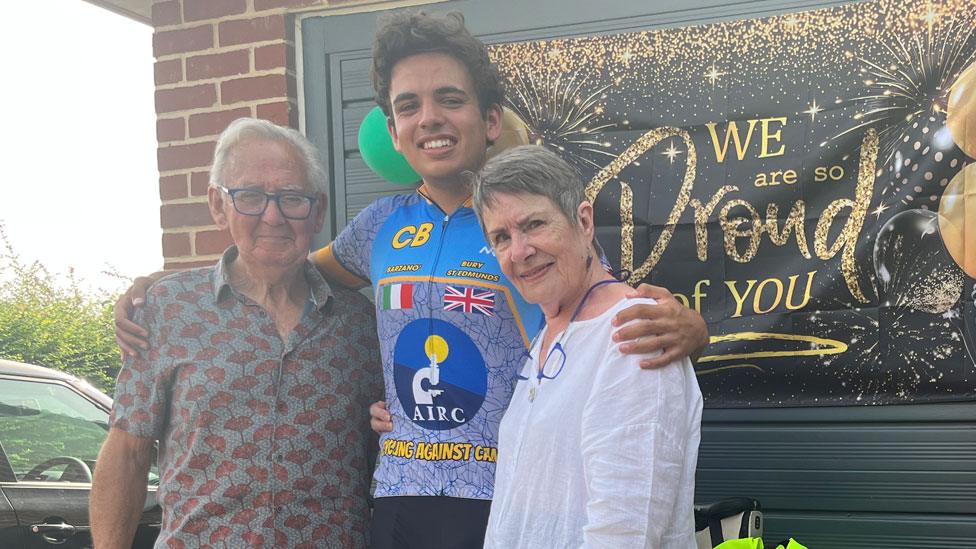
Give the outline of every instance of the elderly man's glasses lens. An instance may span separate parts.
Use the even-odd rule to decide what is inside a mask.
[[[311,212],[312,205],[317,198],[294,192],[267,193],[251,189],[236,188],[230,189],[223,186],[217,187],[230,196],[235,210],[240,214],[252,216],[261,216],[268,207],[269,202],[274,201],[282,215],[287,219],[296,220],[303,220],[308,218]]]

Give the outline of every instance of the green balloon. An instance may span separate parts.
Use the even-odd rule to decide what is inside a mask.
[[[372,109],[363,120],[359,129],[358,138],[358,144],[361,155],[364,161],[371,170],[381,177],[393,183],[404,185],[413,184],[421,180],[420,176],[414,171],[402,154],[395,150],[392,140],[387,127],[387,119],[379,106]]]

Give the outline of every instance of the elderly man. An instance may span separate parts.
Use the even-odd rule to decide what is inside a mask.
[[[152,351],[128,359],[119,377],[110,433],[100,453],[92,493],[92,525],[95,545],[101,549],[130,547],[143,503],[154,441],[159,441],[160,484],[157,496],[164,512],[158,547],[178,547],[211,544],[232,547],[362,547],[366,545],[368,479],[367,454],[376,447],[368,425],[367,406],[383,394],[371,304],[356,292],[330,286],[306,259],[313,235],[322,228],[326,211],[325,174],[310,143],[297,132],[255,119],[238,119],[223,132],[217,144],[208,195],[210,209],[217,227],[229,230],[234,243],[215,266],[181,273],[161,280],[150,289],[140,320],[150,329]]]

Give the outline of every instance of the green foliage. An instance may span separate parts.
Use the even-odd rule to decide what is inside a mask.
[[[112,305],[117,297],[108,293],[84,288],[80,281],[69,275],[66,282],[58,282],[46,268],[38,263],[25,264],[13,250],[0,223],[0,328],[0,358],[40,365],[67,372],[85,379],[111,396],[114,388],[114,375],[121,366],[119,350],[114,340]]]

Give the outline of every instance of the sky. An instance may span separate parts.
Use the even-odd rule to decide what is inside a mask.
[[[88,286],[109,291],[119,289],[118,279],[101,273],[109,271],[132,277],[158,270],[162,265],[155,131],[152,28],[80,0],[52,0],[39,5],[24,1],[6,3],[0,21],[0,60],[4,76],[0,88],[0,219],[9,241],[22,260],[38,261],[62,278],[71,270]]]

